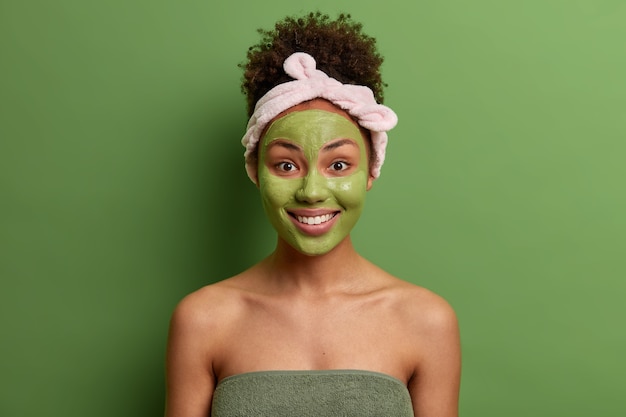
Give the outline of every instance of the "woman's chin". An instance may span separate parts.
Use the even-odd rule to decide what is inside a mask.
[[[320,256],[325,255],[337,248],[348,236],[339,236],[331,233],[331,234],[319,236],[301,236],[289,238],[286,242],[291,248],[303,255],[310,256]]]

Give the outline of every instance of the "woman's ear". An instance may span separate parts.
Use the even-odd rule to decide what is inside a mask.
[[[366,189],[368,192],[372,187],[374,179],[374,177],[370,174],[368,177]]]

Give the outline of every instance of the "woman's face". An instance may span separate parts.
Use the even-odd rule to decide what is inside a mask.
[[[270,125],[262,139],[259,150],[258,177],[263,206],[278,235],[291,246],[306,255],[319,255],[329,252],[347,237],[360,216],[364,205],[366,192],[371,186],[372,179],[369,175],[368,154],[363,136],[357,125],[342,112],[331,105],[322,104],[292,111],[277,119]]]

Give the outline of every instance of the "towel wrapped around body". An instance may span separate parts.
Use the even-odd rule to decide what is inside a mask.
[[[405,385],[398,379],[378,372],[355,370],[317,370],[313,371],[268,371],[244,373],[228,377],[219,382],[213,395],[211,417],[305,417],[309,416],[324,417],[328,416],[389,417],[413,417],[411,398]]]

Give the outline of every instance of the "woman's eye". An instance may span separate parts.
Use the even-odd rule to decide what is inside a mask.
[[[347,169],[348,168],[348,164],[342,161],[338,161],[331,164],[331,169],[334,171],[342,171]]]
[[[277,165],[277,167],[278,169],[285,172],[290,172],[294,170],[296,168],[294,164],[290,162],[282,162]]]

